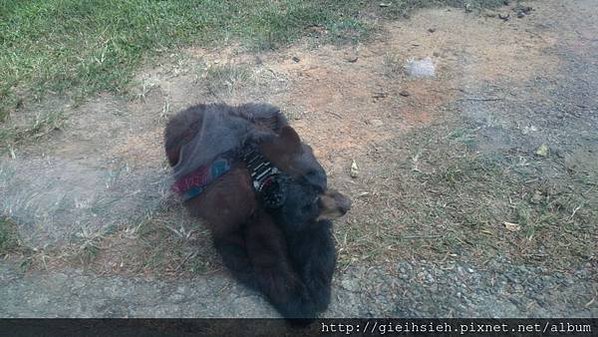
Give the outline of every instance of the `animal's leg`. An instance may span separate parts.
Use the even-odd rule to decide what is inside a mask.
[[[257,290],[259,288],[254,270],[248,255],[246,246],[242,231],[240,230],[230,233],[224,237],[213,238],[214,247],[222,258],[225,265],[236,279],[247,287]]]
[[[252,222],[246,226],[246,238],[247,250],[260,288],[274,307],[286,318],[315,318],[316,310],[302,281],[294,270],[288,256],[286,240],[282,231],[273,221],[269,214],[260,211]]]
[[[311,224],[308,229],[300,232],[291,232],[287,234],[289,245],[289,253],[295,269],[304,283],[316,309],[319,312],[325,311],[330,302],[331,292],[331,283],[336,264],[336,252],[331,232],[332,228],[332,223],[328,220],[322,220]]]

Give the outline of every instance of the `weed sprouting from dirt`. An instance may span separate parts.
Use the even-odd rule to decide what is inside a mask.
[[[23,121],[15,123],[6,123],[0,124],[0,147],[5,150],[10,150],[19,143],[28,142],[32,142],[42,138],[48,135],[52,132],[65,127],[67,118],[64,111],[54,111],[50,111],[37,113],[33,116]]]
[[[401,0],[399,1],[388,2],[388,6],[378,6],[377,11],[378,14],[388,18],[396,19],[397,18],[408,17],[413,10],[417,8],[423,8],[437,6],[450,6],[463,9],[469,12],[476,10],[478,11],[484,8],[491,8],[501,6],[505,4],[505,0],[450,0],[446,1],[442,0]]]
[[[248,66],[240,65],[227,64],[223,65],[215,65],[208,67],[198,80],[204,82],[207,89],[214,96],[218,97],[224,94],[230,96],[233,92],[241,87],[246,85],[250,86],[253,81],[252,75],[253,75],[252,69]]]
[[[384,56],[384,75],[390,78],[395,78],[402,75],[403,69],[403,63],[399,56],[389,53]]]

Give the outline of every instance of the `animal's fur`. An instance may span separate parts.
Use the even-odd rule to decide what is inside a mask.
[[[250,175],[244,163],[238,161],[229,172],[214,182],[199,196],[184,203],[192,215],[203,219],[211,231],[214,244],[226,265],[237,279],[249,287],[262,291],[283,316],[293,318],[312,318],[327,307],[330,299],[330,284],[336,261],[336,254],[331,234],[331,221],[320,218],[344,215],[350,205],[350,201],[339,193],[327,189],[325,172],[315,158],[310,147],[302,143],[299,137],[275,107],[265,104],[250,104],[233,107],[221,104],[196,106],[183,111],[169,121],[165,133],[166,153],[176,177],[180,177],[201,165],[208,163],[221,152],[240,147],[247,141],[259,145],[260,152],[281,170],[292,177],[286,201],[278,210],[267,210],[260,205],[252,188]]]
[[[232,149],[238,148],[246,141],[258,142],[272,136],[284,126],[288,125],[287,121],[277,108],[266,104],[247,104],[236,107],[220,104],[212,104],[195,106],[181,112],[171,119],[165,131],[165,146],[167,150],[167,156],[173,169],[174,177],[178,179],[198,167],[210,162],[216,156]]]

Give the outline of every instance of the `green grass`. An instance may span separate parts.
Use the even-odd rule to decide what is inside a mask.
[[[366,12],[391,19],[398,13],[405,13],[413,8],[434,5],[451,5],[463,7],[463,1],[450,0],[394,1],[391,7],[379,8],[378,3],[333,0],[281,1],[219,1],[209,0],[205,1],[95,0],[72,0],[22,1],[0,0],[0,121],[4,120],[10,113],[50,94],[80,98],[102,91],[119,92],[127,86],[133,73],[143,60],[183,45],[195,44],[208,47],[235,41],[254,49],[271,49],[286,45],[305,35],[310,35],[310,27],[322,27],[327,33],[324,42],[355,42],[364,37],[373,26],[362,20],[359,13]],[[499,0],[482,0],[474,3],[489,5],[499,4]]]
[[[71,94],[77,97],[101,91],[118,91],[126,86],[132,73],[144,58],[183,45],[193,43],[205,46],[224,43],[236,39],[247,45],[262,48],[275,48],[293,41],[304,34],[304,28],[313,25],[329,26],[337,30],[342,28],[346,20],[348,27],[358,25],[351,17],[356,13],[359,3],[354,1],[345,4],[338,1],[151,1],[144,0],[112,1],[52,0],[46,1],[17,1],[1,0],[0,9],[0,118],[31,99],[39,99],[48,94]]]
[[[0,256],[4,255],[14,249],[18,247],[18,238],[16,226],[13,222],[4,217],[0,217]]]

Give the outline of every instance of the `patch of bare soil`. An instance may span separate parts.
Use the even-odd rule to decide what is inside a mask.
[[[597,24],[589,16],[577,21],[578,13],[593,6],[589,0],[578,7],[550,1],[533,3],[533,14],[517,20],[510,7],[476,15],[453,9],[424,9],[406,21],[387,23],[373,41],[359,45],[314,47],[313,39],[281,51],[254,55],[233,47],[214,50],[195,48],[180,51],[141,71],[128,99],[102,96],[79,107],[68,108],[70,126],[43,145],[21,149],[16,158],[2,164],[15,184],[3,182],[0,188],[7,196],[4,211],[22,222],[20,231],[27,244],[46,251],[43,267],[56,271],[73,264],[73,257],[58,253],[72,249],[73,236],[83,237],[91,251],[83,265],[101,275],[152,275],[180,277],[216,271],[221,267],[200,224],[187,217],[168,191],[169,177],[163,153],[162,132],[167,117],[188,106],[202,102],[223,101],[232,104],[250,101],[266,101],[281,107],[304,140],[312,146],[330,176],[330,185],[349,195],[354,201],[350,214],[335,223],[340,262],[336,288],[342,289],[332,309],[336,314],[428,315],[454,316],[484,313],[488,316],[537,315],[596,312],[595,290],[590,287],[587,270],[595,270],[595,211],[590,204],[596,197],[595,133],[598,106],[583,65],[596,74]],[[516,287],[522,280],[550,274],[557,269],[568,279],[580,278],[574,303],[555,292],[548,300],[536,295],[544,290],[542,282]],[[433,78],[411,78],[402,71],[407,60],[431,57],[437,72]],[[480,305],[511,298],[511,292],[525,294],[530,302],[511,302],[503,308],[480,309]],[[515,261],[517,265],[531,263],[534,267],[513,270],[512,277],[498,277],[500,290],[493,290],[497,272]],[[362,282],[364,264],[380,265],[372,282]],[[586,86],[558,83],[573,72]],[[535,153],[537,146],[547,143],[553,152],[545,159]],[[368,299],[356,300],[357,292],[372,297],[372,312],[366,310]],[[441,306],[430,294],[452,294]],[[476,270],[467,272],[454,263],[464,260]],[[496,12],[512,14],[509,21],[499,19]],[[478,294],[467,285],[488,289]],[[357,165],[357,174],[350,175],[352,162]],[[42,202],[35,198],[39,191],[45,191]],[[561,286],[550,276],[546,284]],[[587,179],[575,186],[569,180]],[[464,300],[463,309],[455,303]]]

